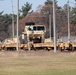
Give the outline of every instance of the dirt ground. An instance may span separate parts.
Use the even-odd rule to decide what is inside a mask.
[[[60,52],[62,51],[57,50],[55,54],[54,51],[54,50],[49,51],[45,50],[39,50],[33,51],[35,50],[28,51],[20,50],[18,51],[0,51],[0,75],[76,75],[76,51],[71,52],[70,50],[70,52],[66,51]]]
[[[45,50],[39,50],[33,51],[35,50],[28,51],[21,50],[17,51],[0,51],[0,57],[19,57],[32,56],[46,56],[59,55],[70,55],[68,54],[75,55],[76,53],[76,51],[71,52],[70,50],[70,52],[66,50],[66,51],[61,52],[60,50],[56,50],[56,54],[54,51],[55,50],[49,50],[51,51]]]

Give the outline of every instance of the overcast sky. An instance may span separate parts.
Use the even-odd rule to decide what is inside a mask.
[[[0,0],[0,11],[4,11],[4,13],[8,13],[6,14],[12,13],[12,7],[11,3],[12,5],[11,0]],[[28,2],[32,4],[33,4],[32,7],[33,10],[36,10],[37,6],[43,4],[45,4],[43,3],[47,0],[19,0],[19,6],[20,10],[21,8],[25,3],[26,5],[26,2]],[[58,0],[58,5],[61,6],[62,6],[67,3],[68,0]],[[16,12],[17,0],[13,0],[13,1],[14,9],[13,7],[15,14]],[[75,3],[75,0],[70,0],[70,1]],[[74,6],[74,4],[70,3],[71,6]]]

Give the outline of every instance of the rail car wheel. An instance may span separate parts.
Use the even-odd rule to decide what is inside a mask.
[[[12,50],[16,50],[16,47],[13,47]]]
[[[23,50],[26,51],[29,49],[25,47],[24,48],[23,46]]]
[[[0,47],[0,52],[2,50]]]
[[[61,53],[63,50],[61,46],[60,49]]]
[[[72,44],[69,44],[69,47],[70,51],[74,51],[73,50]]]
[[[72,47],[72,51],[76,50],[74,49],[76,48]]]
[[[5,47],[4,50],[7,51],[8,49],[9,48]]]
[[[24,50],[26,50],[25,46],[23,49]]]
[[[34,50],[35,49],[33,45],[31,45],[31,50]]]
[[[52,48],[48,47],[47,48],[48,51],[52,50]]]

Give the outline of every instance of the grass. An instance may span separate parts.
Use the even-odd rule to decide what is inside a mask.
[[[50,52],[48,52],[46,56],[44,55],[40,56],[42,55],[33,55],[35,54],[31,55],[28,55],[29,51],[26,56],[26,53],[25,52],[22,56],[22,52],[21,55],[17,53],[14,54],[18,54],[14,56],[14,55],[10,55],[10,53],[12,54],[11,52],[9,53],[10,52],[5,53],[7,52],[1,52],[0,54],[4,53],[2,54],[4,55],[0,55],[0,75],[76,75],[76,55],[75,51],[74,53],[60,53],[56,54],[58,53],[55,54]]]

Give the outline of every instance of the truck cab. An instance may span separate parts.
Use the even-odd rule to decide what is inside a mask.
[[[30,24],[29,23],[25,25],[24,32],[22,32],[22,35],[25,35],[23,37],[24,38],[23,40],[28,42],[33,42],[33,43],[41,43],[44,42],[44,36],[46,31],[45,29],[45,26],[44,25],[35,25],[34,23],[30,23]],[[25,37],[27,37],[25,38]],[[28,24],[29,24],[29,25]]]

